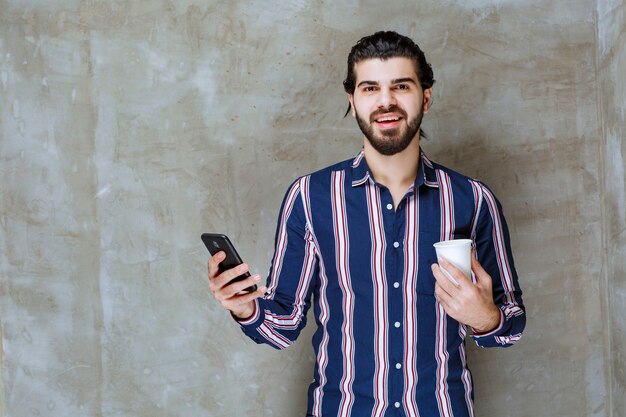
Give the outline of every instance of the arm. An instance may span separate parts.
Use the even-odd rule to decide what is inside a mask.
[[[473,238],[476,245],[475,256],[472,257],[472,270],[476,279],[475,284],[465,278],[461,272],[452,265],[443,261],[439,263],[455,277],[460,285],[456,286],[443,275],[436,264],[432,266],[436,281],[436,294],[446,313],[458,321],[471,327],[475,333],[471,336],[480,347],[512,346],[521,338],[526,319],[520,290],[511,252],[508,229],[499,203],[488,188],[482,184],[474,183],[479,193],[479,211]]]
[[[477,258],[487,274],[493,278],[493,300],[500,310],[502,315],[500,325],[491,332],[483,333],[475,333],[473,337],[478,346],[484,347],[509,346],[514,344],[521,338],[526,322],[525,308],[522,299],[522,293],[515,268],[511,249],[509,231],[499,202],[485,185],[478,183],[482,199],[481,209],[477,220],[475,238]]]
[[[258,343],[265,343],[279,349],[284,349],[293,343],[306,323],[306,313],[310,305],[313,278],[317,272],[317,260],[312,242],[309,235],[301,194],[301,179],[291,186],[283,202],[277,228],[275,252],[266,287],[260,288],[255,293],[245,294],[237,292],[261,278],[255,274],[242,282],[219,288],[219,283],[226,282],[247,270],[247,266],[243,265],[224,272],[227,276],[214,277],[210,284],[215,283],[218,290],[214,292],[215,298],[232,313],[233,317],[240,325],[245,334]],[[211,267],[208,273],[211,279]]]

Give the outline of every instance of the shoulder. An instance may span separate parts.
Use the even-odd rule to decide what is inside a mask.
[[[454,196],[462,196],[467,198],[476,202],[483,199],[485,195],[490,196],[495,199],[495,196],[489,187],[481,180],[464,174],[438,163],[430,161],[436,174],[437,181],[440,187],[443,186],[448,186]]]
[[[466,175],[448,167],[434,161],[430,161],[436,174],[439,181],[441,181],[441,177],[446,177],[450,181],[455,184],[461,186],[471,186],[472,183],[478,184],[482,184],[482,182],[476,179]]]
[[[436,173],[440,187],[443,181],[450,185],[449,189],[451,190],[455,200],[467,201],[468,202],[473,201],[476,206],[483,206],[483,201],[487,202],[490,208],[492,208],[500,205],[499,200],[489,186],[481,180],[466,175],[437,163],[431,162]]]

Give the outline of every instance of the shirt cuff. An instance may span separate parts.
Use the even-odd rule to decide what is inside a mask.
[[[481,333],[472,327],[473,335],[473,337],[479,338],[480,337],[485,337],[492,336],[498,333],[502,328],[504,324],[505,320],[504,314],[503,313],[501,309],[497,309],[500,311],[500,322],[498,326],[494,329],[488,332]]]
[[[231,315],[236,322],[237,322],[242,326],[246,326],[250,325],[254,323],[259,319],[260,315],[260,309],[258,301],[258,299],[254,299],[254,310],[251,316],[250,316],[246,318],[240,318],[236,316],[231,313]]]

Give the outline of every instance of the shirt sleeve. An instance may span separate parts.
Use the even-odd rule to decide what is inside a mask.
[[[275,240],[275,251],[267,280],[268,291],[265,296],[255,301],[255,310],[252,316],[243,320],[235,318],[246,335],[256,342],[267,344],[277,349],[285,349],[293,343],[306,323],[306,315],[310,305],[312,289],[318,270],[318,262],[314,242],[310,234],[301,189],[307,185],[307,177],[303,177],[292,184],[285,197],[280,211]]]
[[[487,273],[491,276],[493,283],[493,293],[494,301],[501,311],[500,325],[488,333],[474,333],[472,336],[478,346],[483,347],[508,347],[519,341],[522,336],[526,321],[525,309],[522,299],[522,292],[520,288],[511,250],[509,231],[503,214],[501,205],[490,190],[484,184],[476,182],[475,186],[478,191],[478,205],[479,210],[475,229],[474,238],[478,260]]]

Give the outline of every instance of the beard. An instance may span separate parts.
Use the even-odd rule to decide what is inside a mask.
[[[394,105],[386,109],[381,109],[371,114],[369,122],[362,118],[355,110],[357,123],[359,127],[374,149],[382,155],[390,156],[403,151],[408,147],[418,132],[420,128],[423,115],[421,111],[412,119],[408,119],[405,111]],[[401,114],[407,125],[402,125],[396,128],[382,130],[378,132],[375,131],[375,119],[380,115],[391,112]]]

